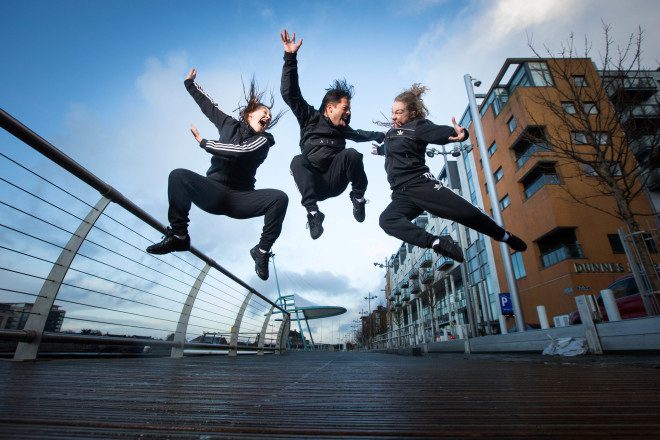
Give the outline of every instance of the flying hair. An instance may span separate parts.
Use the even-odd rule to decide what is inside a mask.
[[[405,107],[411,114],[411,120],[413,120],[428,117],[429,111],[424,103],[422,97],[426,92],[430,90],[427,86],[424,86],[420,83],[414,83],[410,88],[406,89],[395,97],[395,101],[403,103]],[[377,125],[385,127],[392,127],[393,125],[391,120],[381,112],[381,114],[385,120],[374,120],[373,122]]]
[[[238,109],[240,118],[243,122],[248,123],[248,115],[260,107],[265,107],[272,111],[274,104],[274,97],[272,91],[269,94],[268,99],[268,103],[264,103],[265,90],[259,90],[258,85],[254,77],[253,76],[250,82],[249,89],[246,90],[245,84],[242,78],[241,79],[243,87],[243,98],[244,102],[239,102]],[[276,115],[272,115],[269,127],[270,128],[276,125],[285,112],[285,110],[281,110]]]
[[[406,89],[395,98],[395,101],[401,102],[405,105],[407,110],[411,112],[411,119],[426,118],[430,112],[424,103],[422,97],[429,89],[428,87],[424,86],[420,83],[414,83],[410,88]]]
[[[334,80],[330,87],[326,88],[326,93],[323,98],[320,108],[321,113],[323,113],[328,103],[335,103],[339,102],[343,98],[352,99],[354,92],[354,86],[348,83],[346,79],[339,80]]]

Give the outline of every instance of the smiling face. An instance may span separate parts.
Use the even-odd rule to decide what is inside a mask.
[[[270,125],[271,119],[271,115],[270,111],[267,107],[263,106],[259,106],[253,111],[249,113],[247,117],[247,121],[251,128],[257,133],[261,133],[266,131]]]
[[[351,110],[350,107],[350,101],[347,97],[342,97],[339,101],[332,103],[332,102],[327,104],[325,109],[324,116],[328,117],[333,125],[341,127],[346,127],[350,119]]]
[[[399,101],[394,101],[392,108],[392,121],[395,128],[398,128],[412,120],[412,111],[408,110],[406,106],[403,102]]]

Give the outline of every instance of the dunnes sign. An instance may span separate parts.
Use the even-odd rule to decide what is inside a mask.
[[[574,263],[575,273],[623,273],[627,271],[623,263]]]

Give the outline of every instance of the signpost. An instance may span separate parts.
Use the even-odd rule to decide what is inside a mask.
[[[510,316],[514,315],[513,310],[513,304],[511,298],[511,294],[507,292],[503,293],[499,293],[499,299],[501,311],[501,314],[505,316]]]

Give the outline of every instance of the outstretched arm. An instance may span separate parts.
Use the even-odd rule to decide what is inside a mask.
[[[234,118],[226,114],[220,110],[215,102],[204,91],[195,81],[197,72],[195,68],[192,68],[184,82],[185,87],[203,112],[207,117],[218,129],[221,134],[227,128],[232,127],[239,123]]]
[[[238,156],[250,153],[260,149],[261,148],[268,148],[272,143],[272,137],[270,145],[267,136],[260,136],[248,143],[241,143],[237,144],[225,143],[204,139],[200,134],[196,126],[192,124],[190,130],[193,136],[203,149],[212,154],[219,156]]]
[[[436,125],[429,121],[419,126],[416,132],[417,136],[428,143],[440,145],[446,144],[452,142],[461,142],[468,139],[469,133],[465,128],[458,125],[454,117],[452,117],[452,122],[453,126]]]
[[[344,131],[345,135],[345,138],[351,140],[355,142],[360,142],[375,141],[381,143],[384,141],[385,135],[384,133],[375,131],[367,131],[359,129],[355,130],[347,126]]]
[[[298,120],[300,125],[304,125],[314,112],[314,108],[307,103],[303,97],[299,85],[297,63],[297,53],[302,43],[302,39],[296,43],[295,32],[291,36],[286,29],[280,35],[285,50],[284,57],[284,63],[281,80],[281,94],[285,102],[291,109]]]

